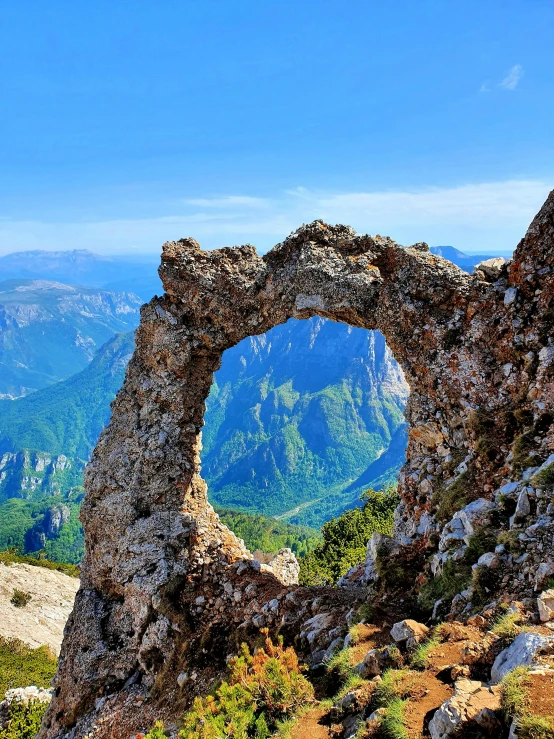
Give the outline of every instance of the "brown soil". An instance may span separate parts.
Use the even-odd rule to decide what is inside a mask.
[[[316,706],[301,717],[291,731],[291,739],[328,739],[331,735],[328,727],[323,725],[321,721],[327,714],[326,710]]]
[[[356,628],[358,633],[359,639],[358,643],[351,648],[351,659],[353,666],[362,661],[365,656],[371,649],[383,647],[391,643],[390,630],[388,627],[381,627],[371,624],[358,624]]]
[[[410,688],[410,696],[405,708],[405,720],[410,739],[421,739],[433,712],[454,693],[451,686],[444,683],[436,678],[436,674],[432,671],[426,671],[419,674]]]
[[[527,692],[528,698],[528,705],[531,712],[536,715],[553,718],[554,716],[554,673],[548,673],[544,675],[536,674],[530,676],[531,682]]]

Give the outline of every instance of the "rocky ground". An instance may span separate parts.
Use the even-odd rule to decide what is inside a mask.
[[[55,655],[59,654],[65,625],[72,609],[75,595],[79,587],[79,580],[57,571],[31,565],[16,563],[9,565],[0,562],[0,635],[6,638],[17,638],[34,648],[45,644]]]

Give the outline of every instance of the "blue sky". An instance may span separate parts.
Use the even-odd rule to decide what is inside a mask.
[[[0,87],[2,162],[0,173],[0,254],[23,249],[88,248],[105,253],[158,252],[162,241],[192,234],[207,248],[249,242],[264,251],[301,223],[317,217],[349,223],[362,232],[389,234],[402,243],[450,244],[467,251],[510,252],[554,184],[554,0],[397,0],[393,3],[345,0],[156,0],[4,1],[0,9]]]

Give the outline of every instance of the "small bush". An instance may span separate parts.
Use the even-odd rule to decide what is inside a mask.
[[[11,703],[8,709],[8,721],[4,728],[0,730],[0,739],[34,739],[40,728],[42,719],[48,705],[37,700],[26,703],[15,701]]]
[[[383,673],[381,681],[377,684],[373,693],[373,700],[375,707],[387,707],[393,700],[406,697],[408,695],[410,678],[413,673],[405,669],[388,669]]]
[[[0,696],[4,695],[6,691],[11,688],[32,685],[45,688],[49,687],[56,670],[56,659],[44,645],[36,649],[32,649],[18,639],[7,639],[0,636]]]
[[[144,737],[144,739],[167,739],[167,734],[164,729],[164,724],[158,721],[155,725]]]
[[[379,730],[379,734],[382,739],[408,739],[408,732],[405,722],[404,711],[406,701],[399,698],[394,698],[386,708],[385,712],[380,720]]]
[[[522,628],[519,624],[521,617],[518,612],[508,612],[498,617],[490,630],[503,641],[506,646],[513,641],[522,630]]]
[[[16,607],[23,608],[28,605],[32,598],[30,594],[26,592],[16,588],[13,592],[10,602]]]
[[[291,648],[284,649],[281,642],[275,645],[267,636],[267,629],[265,647],[252,655],[247,646],[243,645],[241,655],[232,659],[230,681],[224,681],[213,695],[195,699],[192,709],[184,717],[183,727],[179,734],[179,739],[218,739],[229,736],[235,739],[269,739],[279,722],[295,716],[301,708],[314,700],[313,687],[302,674],[295,651]],[[164,727],[158,727],[158,731],[162,731]]]

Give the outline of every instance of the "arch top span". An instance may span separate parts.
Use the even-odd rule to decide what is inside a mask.
[[[209,504],[199,458],[205,401],[225,350],[250,335],[260,334],[289,319],[317,315],[368,329],[380,329],[412,389],[406,413],[409,426],[407,461],[398,479],[401,504],[395,516],[395,538],[400,552],[409,549],[421,558],[418,576],[428,577],[445,521],[440,494],[457,480],[449,507],[484,498],[491,502],[497,484],[521,474],[512,446],[524,434],[536,459],[547,459],[554,446],[554,337],[554,192],[536,217],[510,263],[489,265],[470,276],[419,244],[404,248],[387,238],[358,235],[350,228],[316,221],[301,228],[262,257],[250,245],[204,252],[193,239],[165,243],[159,272],[166,292],[143,306],[133,355],[122,387],[112,405],[112,418],[99,440],[85,474],[86,494],[81,513],[86,545],[79,592],[66,631],[52,700],[39,739],[125,739],[161,718],[174,722],[192,696],[208,691],[240,636],[264,622],[298,635],[302,623],[320,611],[322,593],[290,588],[276,572],[260,571],[241,542],[220,521]],[[332,591],[333,609],[347,608],[347,595]],[[514,593],[526,580],[514,571]]]
[[[449,320],[468,298],[472,281],[471,277],[449,262],[433,255],[425,244],[402,247],[389,238],[356,234],[350,227],[314,221],[298,230],[263,256],[258,255],[252,246],[232,247],[203,252],[196,241],[189,239],[164,244],[159,272],[166,294],[183,321],[207,331],[216,346],[230,346],[251,335],[262,333],[290,318],[304,318],[317,315],[368,329],[380,329],[395,352],[406,346],[406,338],[430,319]]]

